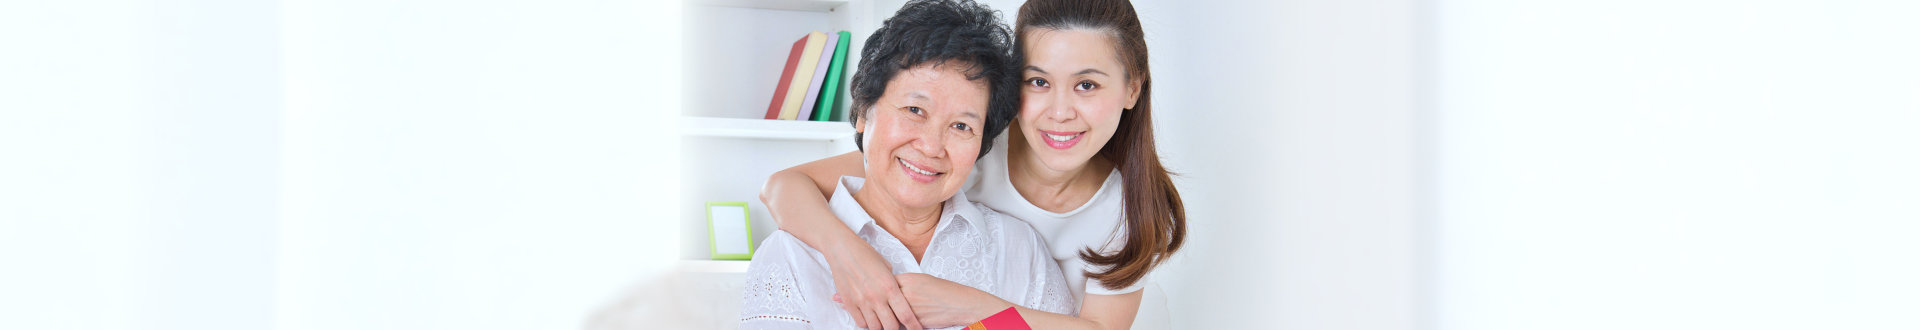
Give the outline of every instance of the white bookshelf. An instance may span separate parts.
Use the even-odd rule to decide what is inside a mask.
[[[847,86],[860,59],[857,51],[871,32],[903,2],[896,0],[685,0],[682,57],[683,106],[678,117],[681,160],[677,233],[680,260],[675,272],[682,280],[675,285],[690,291],[682,302],[697,319],[712,321],[703,328],[735,329],[748,261],[711,260],[704,204],[709,201],[747,202],[755,249],[778,228],[757,196],[766,179],[777,170],[853,150],[852,126],[844,121]],[[821,122],[762,119],[794,41],[812,31],[829,33],[845,30],[853,35],[844,74],[834,121]]]
[[[755,247],[778,228],[757,196],[767,177],[776,171],[802,163],[854,150],[851,125],[843,121],[849,100],[845,96],[865,38],[904,1],[898,0],[683,0],[683,106],[677,119],[682,158],[679,219],[680,271],[687,274],[745,273],[747,261],[708,261],[709,243],[704,206],[707,201],[747,202]],[[824,122],[762,119],[794,41],[812,31],[831,33],[844,30],[851,32],[846,73],[842,78],[834,121]]]

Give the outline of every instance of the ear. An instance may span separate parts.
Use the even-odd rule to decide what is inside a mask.
[[[1135,109],[1139,100],[1144,82],[1143,79],[1135,78],[1133,79],[1129,79],[1128,84],[1128,97],[1126,105],[1123,109],[1128,110]]]
[[[854,119],[855,133],[863,133],[866,131],[867,115],[861,115]]]
[[[872,125],[875,123],[870,118],[873,114],[872,107],[869,107],[867,111],[862,115],[855,119],[855,124],[856,134],[863,134],[872,131]],[[858,146],[859,150],[864,151],[866,146],[865,144],[869,144],[873,140],[869,135],[867,137],[860,139],[859,143],[863,145]]]

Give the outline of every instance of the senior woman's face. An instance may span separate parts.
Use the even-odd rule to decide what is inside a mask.
[[[937,205],[957,192],[972,169],[980,148],[983,127],[989,101],[988,84],[983,80],[968,80],[964,70],[969,65],[961,62],[948,62],[938,66],[927,64],[903,70],[888,82],[883,93],[857,126],[862,128],[865,154],[866,189],[878,188],[904,207],[923,207]]]

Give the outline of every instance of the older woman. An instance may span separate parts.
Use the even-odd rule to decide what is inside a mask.
[[[1034,310],[1069,314],[1075,304],[1062,274],[1038,233],[1024,222],[1011,219],[958,194],[975,163],[1017,113],[1018,99],[1009,47],[1010,34],[990,9],[969,1],[933,0],[909,2],[867,40],[852,86],[854,136],[863,156],[866,178],[839,177],[827,206],[887,261],[895,273],[919,273],[977,289]],[[742,312],[743,328],[855,328],[856,324],[892,325],[879,320],[914,317],[912,309],[854,314],[832,299],[837,286],[823,254],[783,230],[763,241],[749,269]]]

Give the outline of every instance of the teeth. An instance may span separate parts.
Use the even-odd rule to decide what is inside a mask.
[[[904,165],[909,169],[917,173],[931,176],[939,173],[927,171],[919,168],[907,162],[903,159],[898,159],[900,163]]]
[[[1044,136],[1052,140],[1059,142],[1066,142],[1071,140],[1076,137],[1078,134],[1062,136],[1063,135],[1056,135],[1047,133],[1043,133]]]

